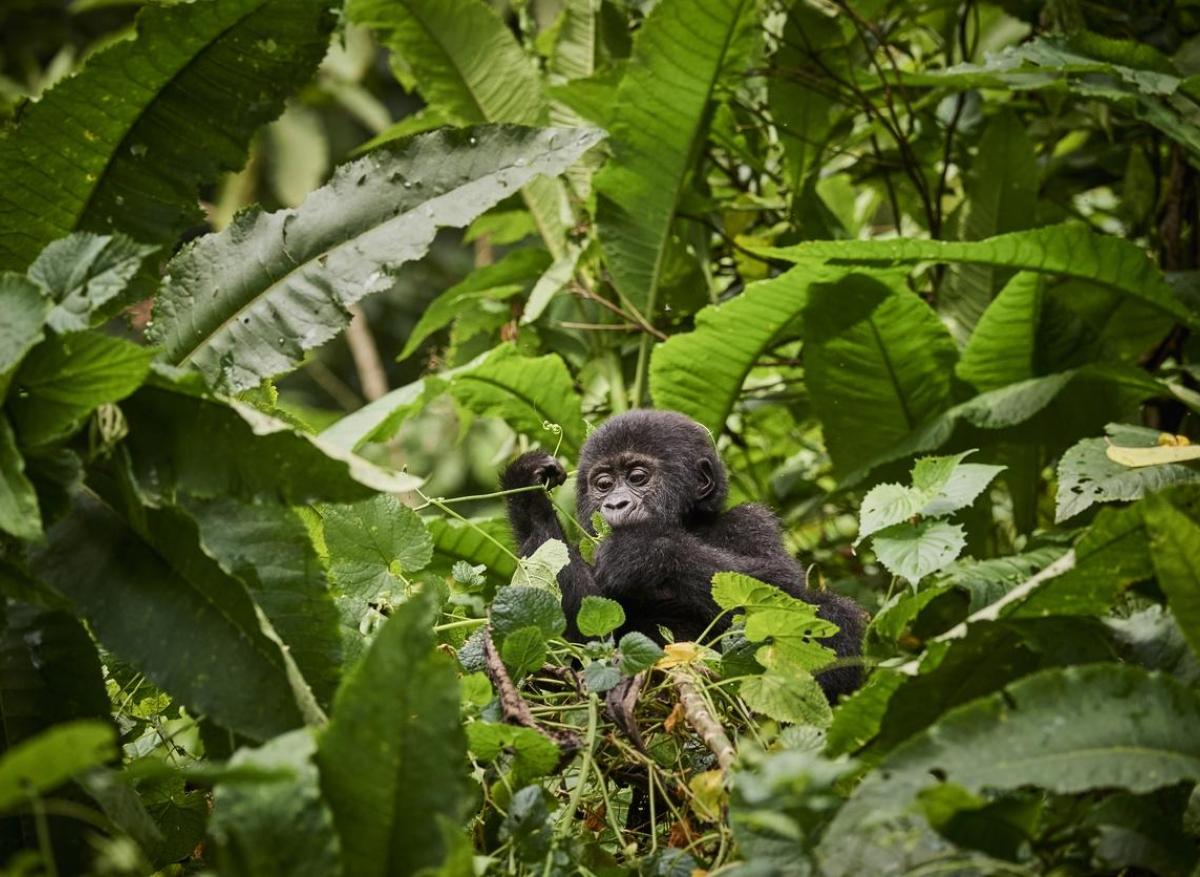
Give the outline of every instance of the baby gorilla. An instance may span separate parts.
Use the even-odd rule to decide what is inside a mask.
[[[621,602],[628,621],[620,633],[637,630],[661,642],[660,624],[681,640],[695,640],[721,611],[711,597],[711,579],[717,571],[737,571],[771,584],[818,607],[818,614],[841,629],[831,642],[839,658],[859,655],[865,614],[855,603],[832,594],[806,589],[804,572],[784,548],[777,519],[759,504],[743,504],[722,513],[727,487],[725,471],[705,428],[679,413],[641,409],[614,417],[590,436],[581,451],[577,480],[578,519],[588,528],[597,510],[613,531],[598,547],[594,565],[589,565],[565,537],[551,502],[544,493],[531,491],[507,496],[509,518],[521,556],[528,556],[549,538],[568,543],[571,562],[558,575],[571,637],[579,637],[573,623],[584,596],[603,595]],[[536,485],[558,486],[565,481],[565,469],[550,455],[537,450],[520,456],[505,472],[501,481],[505,490]],[[820,673],[817,677],[830,701],[857,688],[862,677],[858,666],[845,666]]]

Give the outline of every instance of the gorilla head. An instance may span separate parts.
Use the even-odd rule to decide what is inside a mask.
[[[588,527],[596,511],[614,528],[650,522],[678,526],[713,518],[720,513],[727,491],[726,476],[708,431],[695,422],[676,412],[640,409],[614,417],[590,435],[581,452],[577,477],[578,519]]]

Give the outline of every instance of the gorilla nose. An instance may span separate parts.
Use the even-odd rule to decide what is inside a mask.
[[[620,499],[616,500],[611,500],[604,503],[604,509],[611,511],[620,511],[626,508],[630,505],[630,501],[627,499]]]

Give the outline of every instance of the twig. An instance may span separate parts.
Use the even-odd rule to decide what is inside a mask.
[[[687,722],[717,758],[718,764],[722,770],[728,770],[737,756],[732,743],[721,725],[713,716],[704,700],[695,686],[694,681],[686,671],[675,669],[669,675],[678,692]]]
[[[486,673],[496,690],[505,722],[535,730],[555,743],[560,751],[560,766],[566,763],[583,746],[578,736],[572,732],[547,729],[537,723],[528,705],[512,681],[497,651],[489,627],[484,634],[483,641]]]
[[[1077,558],[1074,549],[1072,549],[1029,579],[1009,591],[999,599],[977,611],[964,620],[931,641],[938,642],[953,640],[965,636],[971,624],[998,619],[1003,608],[1026,597],[1047,580],[1060,576],[1075,567]],[[909,675],[916,675],[920,662],[920,658],[916,658],[897,668],[899,672]]]
[[[367,401],[374,401],[387,393],[389,388],[385,369],[373,335],[364,313],[358,304],[349,307],[352,318],[346,332],[346,341],[353,359],[362,392]]]

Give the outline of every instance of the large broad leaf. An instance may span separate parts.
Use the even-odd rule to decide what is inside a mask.
[[[1067,224],[1000,235],[979,242],[958,242],[911,239],[860,241],[816,241],[785,248],[760,250],[765,255],[790,261],[817,258],[839,263],[884,265],[927,261],[984,265],[1062,275],[1091,281],[1114,289],[1154,307],[1189,325],[1200,326],[1200,319],[1183,305],[1142,248],[1130,241],[1093,232],[1080,224]]]
[[[31,796],[51,791],[76,775],[112,760],[116,755],[116,732],[109,722],[97,720],[81,720],[54,727],[4,753],[0,760],[0,810],[7,810],[28,802]]]
[[[143,241],[168,241],[202,217],[197,204],[197,187],[243,165],[250,135],[282,110],[284,98],[307,80],[325,52],[333,19],[325,0],[213,0],[209,2],[147,6],[138,20],[138,39],[120,41],[89,59],[84,69],[55,87],[23,113],[19,127],[0,147],[0,267],[24,268],[48,242],[79,229],[104,230],[117,227]]]
[[[808,260],[775,278],[750,284],[742,294],[726,302],[704,308],[695,316],[695,332],[677,334],[655,348],[651,358],[650,387],[655,406],[684,412],[715,434],[723,430],[725,421],[741,387],[758,358],[767,352],[780,334],[803,310],[808,301],[810,285],[837,282],[848,270]],[[878,272],[864,271],[859,273],[875,276]]]
[[[503,581],[509,581],[518,568],[514,558],[516,549],[507,520],[499,518],[459,522],[440,516],[427,519],[428,530],[434,541],[434,547],[437,554],[451,559],[464,561],[472,565],[483,565]]]
[[[346,11],[351,20],[378,30],[386,44],[397,53],[405,77],[410,77],[437,118],[462,126],[489,122],[539,126],[549,122],[548,107],[536,66],[517,41],[512,32],[488,4],[474,0],[351,0]],[[557,181],[530,180],[521,192],[551,254],[562,256],[567,225],[565,195]]]
[[[1166,595],[1171,611],[1195,654],[1200,657],[1200,526],[1161,495],[1151,495],[1144,503],[1143,516],[1149,537],[1156,576],[1160,587]]]
[[[618,88],[615,114],[611,127],[612,158],[595,178],[597,231],[614,284],[625,299],[648,318],[653,318],[659,282],[674,212],[696,158],[708,116],[705,112],[722,72],[743,11],[750,5],[749,0],[663,0],[652,9],[635,38],[632,60]]]
[[[978,319],[956,368],[957,375],[982,393],[1035,377],[1035,355],[1038,322],[1041,313],[1043,277],[1031,272],[1020,272],[1009,281]]]
[[[123,399],[139,387],[148,373],[155,350],[94,331],[54,336],[38,346],[26,357],[13,379],[15,397],[9,403],[12,419],[23,446],[44,444],[69,435],[89,413],[100,405]]]
[[[185,507],[198,526],[203,550],[215,559],[222,569],[245,585],[255,602],[261,607],[323,706],[329,706],[340,675],[343,655],[338,626],[338,611],[326,580],[326,572],[312,544],[306,527],[294,510],[275,503],[241,503],[226,496],[209,501],[189,501]]]
[[[961,212],[957,237],[965,241],[977,241],[1030,227],[1035,219],[1039,181],[1039,172],[1033,143],[1021,121],[1010,112],[1003,111],[990,121],[981,138],[978,150],[965,181],[966,200]],[[982,313],[1010,272],[996,266],[957,263],[952,266],[938,292],[938,308],[960,340],[971,334]]]
[[[440,227],[461,227],[539,174],[557,175],[602,137],[598,129],[528,129],[510,125],[434,132],[382,148],[338,169],[329,183],[309,196],[300,207],[267,214],[255,209],[241,213],[226,231],[199,239],[173,259],[155,308],[154,336],[172,362],[197,368],[212,385],[231,391],[245,390],[296,367],[307,353],[337,335],[349,322],[349,307],[367,295],[391,288],[397,268],[424,255]]]
[[[425,593],[395,609],[363,659],[340,688],[330,723],[321,739],[317,758],[324,792],[342,840],[345,872],[366,877],[409,874],[439,863],[444,853],[443,841],[434,827],[437,816],[457,823],[467,802],[466,740],[459,718],[459,690],[452,659],[436,650],[432,627],[436,611],[429,594]]]
[[[420,479],[382,468],[319,439],[297,431],[288,424],[246,404],[210,396],[184,382],[157,377],[121,404],[129,426],[128,439],[134,469],[144,491],[168,500],[177,495],[216,499],[230,497],[253,501],[283,501],[298,506],[316,500],[351,502],[369,497],[378,492],[406,492],[420,485]]]
[[[208,715],[222,725],[254,739],[265,739],[320,717],[287,655],[243,587],[200,550],[194,526],[179,512],[147,512],[144,533],[138,534],[113,511],[87,491],[75,493],[70,512],[47,531],[47,543],[33,555],[33,572],[71,600],[101,642],[197,713]]]
[[[328,806],[321,797],[318,771],[313,761],[317,746],[310,729],[299,729],[276,738],[255,749],[239,749],[229,761],[229,767],[268,771],[288,770],[293,773],[292,779],[253,783],[220,783],[214,791],[210,831],[214,840],[220,873],[229,877],[338,877],[342,872],[339,841]]]
[[[893,752],[841,808],[818,848],[825,875],[904,874],[944,849],[910,808],[918,792],[942,782],[972,791],[1013,789],[1028,785],[1066,794],[1113,787],[1142,792],[1200,778],[1200,737],[1193,732],[1200,720],[1200,698],[1171,678],[1130,666],[1100,664],[1043,672],[1015,683],[1003,691],[960,707]]]
[[[0,530],[22,539],[36,539],[42,534],[42,527],[37,495],[25,472],[25,462],[17,446],[15,435],[6,417],[0,412]]]

